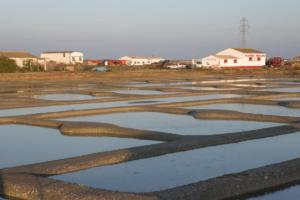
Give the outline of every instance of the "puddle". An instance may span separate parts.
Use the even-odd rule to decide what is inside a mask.
[[[119,107],[132,106],[132,102],[136,102],[138,100],[134,100],[132,101],[121,101],[117,102],[95,103],[80,104],[66,105],[55,106],[37,107],[28,108],[6,109],[0,109],[0,117],[4,117],[20,115],[25,115],[42,113],[51,112],[59,112],[71,110],[80,110],[91,109],[106,108]],[[156,102],[158,101],[162,103],[171,103],[187,101],[205,100],[225,98],[229,98],[242,97],[242,95],[228,94],[222,94],[218,95],[203,95],[199,96],[181,97],[158,98],[158,99],[152,98],[154,99],[146,99],[143,101],[149,101],[145,103],[141,103],[138,105],[153,105],[157,103],[147,103],[150,102]]]
[[[232,94],[213,94],[211,95],[207,95],[195,96],[177,97],[164,98],[154,99],[157,101],[161,101],[163,103],[174,103],[178,102],[195,101],[210,100],[215,99],[219,99],[234,98],[245,97],[247,96]]]
[[[300,109],[294,109],[278,106],[262,105],[242,104],[214,104],[212,105],[188,107],[186,108],[191,109],[207,109],[226,110],[238,111],[240,112],[249,113],[260,114],[269,115],[288,116],[293,116],[300,117]]]
[[[15,125],[4,126],[0,126],[0,156],[1,160],[0,164],[0,168],[3,168],[21,165],[60,159],[83,155],[87,154],[120,149],[137,146],[140,146],[157,143],[158,142],[150,141],[131,139],[125,139],[105,137],[98,138],[94,137],[69,137],[61,135],[58,130],[27,126]]]
[[[85,100],[98,99],[102,97],[96,97],[89,95],[71,94],[49,94],[47,95],[38,95],[34,97],[37,99],[49,100],[54,101],[68,101]],[[107,98],[109,97],[104,97]]]
[[[238,90],[238,88],[224,88],[208,87],[180,87],[181,89],[194,90],[210,91],[219,91],[234,90]]]
[[[194,82],[188,81],[186,82],[178,82],[162,83],[148,83],[144,82],[143,84],[143,82],[139,83],[130,83],[126,85],[130,87],[132,87],[130,86],[139,87],[159,87],[170,86],[187,85],[193,85],[198,84],[198,82]]]
[[[297,186],[291,187],[287,189],[272,193],[257,197],[253,198],[249,198],[248,200],[298,200],[300,196],[300,187],[299,185]]]
[[[195,119],[191,116],[179,115],[167,114],[155,112],[133,112],[129,113],[121,113],[105,115],[101,115],[80,117],[72,118],[66,120],[71,121],[100,122],[109,123],[124,127],[131,128],[156,131],[179,134],[184,135],[209,135],[229,133],[237,132],[260,129],[269,127],[280,126],[280,124],[274,123],[255,122],[241,121],[210,120],[199,120]]]
[[[114,91],[114,93],[123,94],[139,95],[157,95],[170,94],[172,93],[168,93],[152,90],[116,90],[118,91]]]
[[[232,84],[232,86],[241,87],[249,87],[252,88],[250,87],[257,88],[265,88],[268,86],[262,85],[248,84]]]
[[[290,98],[282,98],[276,99],[274,100],[283,101],[300,101],[300,97],[292,97]]]
[[[258,81],[262,81],[273,80],[271,79],[235,79],[233,80],[219,80],[201,81],[196,82],[192,81],[185,81],[166,83],[149,83],[143,82],[139,83],[135,82],[131,83],[128,83],[127,86],[144,87],[155,87],[170,86],[187,85],[205,84],[210,84],[227,83],[236,83],[245,82]]]
[[[298,158],[300,153],[300,148],[299,144],[300,138],[300,133],[244,142],[207,148],[172,154],[146,159],[110,166],[91,169],[78,172],[54,177],[54,178],[70,182],[86,185],[93,187],[125,192],[152,192],[177,187],[220,176],[227,174],[240,172],[251,169],[260,167],[293,159]]]
[[[286,84],[295,85],[300,85],[300,82],[282,82],[282,84]]]
[[[270,89],[260,90],[263,91],[275,92],[279,92],[294,93],[299,93],[300,91],[300,87],[292,87],[290,88],[278,88]]]

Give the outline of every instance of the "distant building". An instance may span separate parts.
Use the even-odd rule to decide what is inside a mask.
[[[157,57],[146,57],[130,56],[125,56],[118,59],[125,62],[126,62],[127,65],[133,66],[137,66],[148,65],[160,63],[165,61],[166,59],[161,58]]]
[[[100,60],[94,60],[88,59],[90,60],[84,60],[84,64],[88,66],[98,66],[102,64],[102,61]]]
[[[54,62],[58,64],[65,64],[70,65],[79,64],[83,64],[84,60],[84,54],[80,52],[70,51],[56,51],[58,52],[52,51],[54,52],[46,52],[42,53],[40,57],[43,59],[45,59],[46,62]]]
[[[236,48],[230,48],[213,55],[209,56],[202,59],[202,67],[223,68],[253,68],[262,67],[266,65],[266,54],[260,51],[254,49]]]
[[[0,57],[3,57],[8,58],[15,61],[18,67],[23,68],[26,64],[30,62],[37,63],[38,63],[38,58],[30,53],[26,52],[12,51],[0,51]]]
[[[107,59],[103,61],[104,65],[107,66],[119,66],[126,65],[126,61],[122,60],[115,60],[111,59]]]

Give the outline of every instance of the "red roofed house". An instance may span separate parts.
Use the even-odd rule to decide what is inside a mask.
[[[209,56],[202,59],[202,67],[224,68],[253,68],[262,67],[266,65],[266,54],[260,51],[254,49],[236,48],[230,48],[213,55]]]

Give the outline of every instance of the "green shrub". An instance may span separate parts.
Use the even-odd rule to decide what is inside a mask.
[[[39,72],[44,71],[44,68],[40,65],[32,60],[28,60],[24,63],[24,67],[21,69],[19,70],[22,72]]]
[[[18,67],[17,66],[14,60],[8,59],[10,58],[0,57],[0,73],[12,73],[16,72]]]

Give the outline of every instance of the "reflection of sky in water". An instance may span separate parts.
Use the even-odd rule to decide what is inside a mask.
[[[300,91],[300,87],[293,87],[289,88],[281,88],[267,89],[261,91],[264,91],[279,92],[294,93],[299,93]]]
[[[12,125],[10,126],[6,125],[4,126],[0,126],[0,168],[10,167],[17,165],[21,165],[60,159],[82,155],[87,154],[113,150],[156,143],[158,142],[132,139],[101,137],[69,137],[61,135],[58,130],[35,127],[16,125]]]
[[[35,98],[40,99],[56,101],[69,101],[82,100],[86,100],[95,99],[104,98],[102,97],[96,97],[89,95],[72,94],[49,94],[47,95],[39,95],[35,96]],[[107,98],[106,96],[105,98]]]
[[[276,192],[270,194],[262,195],[263,196],[247,199],[250,200],[299,200],[300,196],[300,186],[295,186],[284,190]]]
[[[224,145],[171,154],[153,158],[134,161],[117,165],[101,167],[55,177],[55,178],[67,181],[105,189],[129,192],[148,192],[161,190],[189,184],[227,174],[241,172],[246,170],[260,167],[293,159],[298,158],[300,154],[300,132],[298,133],[275,137],[232,144]]]
[[[300,97],[286,97],[288,98],[283,98],[275,99],[273,100],[284,101],[300,101]]]
[[[189,109],[210,109],[225,110],[240,111],[238,112],[251,113],[257,114],[272,115],[291,116],[299,116],[300,118],[300,109],[293,109],[280,106],[262,105],[242,104],[215,104],[211,105],[187,107]]]
[[[148,90],[116,90],[118,91],[113,91],[113,92],[121,94],[125,94],[140,95],[158,95],[169,94],[171,93],[160,92],[162,91]]]
[[[34,114],[50,112],[58,112],[70,110],[78,110],[91,109],[104,108],[117,107],[132,106],[131,102],[136,102],[136,100],[132,100],[134,101],[124,101],[116,102],[98,103],[80,104],[66,105],[54,106],[40,107],[28,108],[8,109],[0,110],[0,117],[10,116],[21,115]],[[148,102],[149,101],[161,101],[161,103],[168,103],[186,101],[207,100],[211,99],[228,98],[241,97],[241,95],[227,94],[221,94],[219,95],[204,95],[200,96],[180,97],[176,97],[152,99],[147,99]],[[145,103],[143,104],[138,104],[141,105],[152,105],[157,103]]]
[[[152,87],[167,86],[171,86],[188,85],[205,84],[209,84],[234,83],[248,82],[255,81],[260,81],[273,80],[271,79],[235,79],[233,80],[216,80],[200,81],[196,82],[192,81],[182,81],[166,83],[155,83],[139,82],[135,82],[127,83],[127,86],[132,87],[130,86],[139,87]]]
[[[238,90],[238,88],[224,88],[208,87],[180,87],[180,89],[195,90],[211,91],[218,91],[218,90],[220,91],[225,90],[223,91],[230,90]]]
[[[241,121],[210,120],[199,120],[195,119],[191,116],[177,115],[149,112],[134,112],[130,113],[120,113],[114,114],[102,115],[79,117],[68,119],[70,121],[78,121],[99,122],[110,123],[118,125],[124,127],[140,129],[158,131],[171,133],[175,133],[185,135],[205,135],[229,133],[236,132],[259,129],[264,128],[275,126],[280,126],[280,124],[274,123],[255,122]]]

